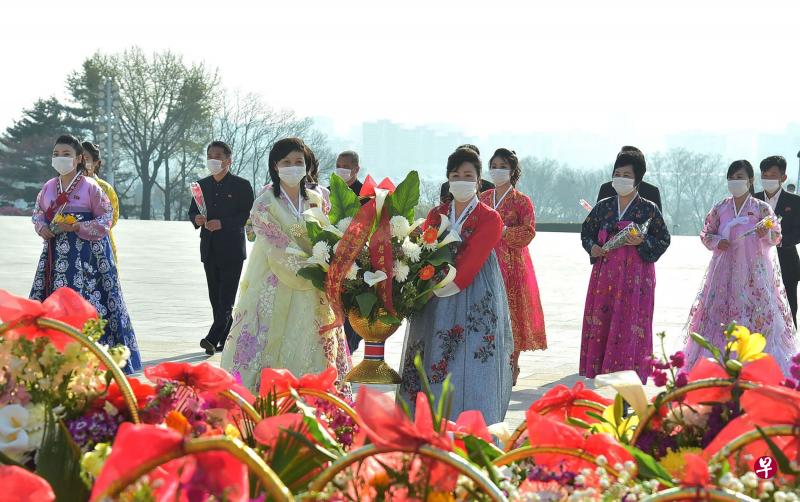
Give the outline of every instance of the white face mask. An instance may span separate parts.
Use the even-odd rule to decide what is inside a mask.
[[[766,192],[773,193],[777,192],[780,188],[781,184],[781,180],[763,179],[761,181],[763,187]]]
[[[500,168],[498,169],[489,169],[489,175],[495,185],[502,185],[506,184],[510,182],[510,177],[511,173],[509,169]]]
[[[298,186],[306,175],[306,169],[304,165],[299,166],[290,166],[278,168],[279,179],[288,186],[293,187]]]
[[[336,168],[336,174],[345,181],[349,181],[351,176],[352,171],[350,169],[340,168]]]
[[[731,194],[735,197],[740,197],[744,195],[748,192],[749,188],[749,180],[728,180],[728,189]]]
[[[52,167],[61,175],[65,175],[69,173],[75,169],[73,165],[74,157],[52,157]]]
[[[451,181],[449,184],[449,190],[450,192],[458,202],[466,202],[472,199],[476,193],[476,183],[471,181]]]
[[[215,159],[207,159],[207,168],[211,175],[215,176],[219,174],[223,171],[222,165],[222,161]]]
[[[622,196],[626,196],[635,190],[634,180],[630,178],[618,177],[612,177],[612,186],[617,193]]]

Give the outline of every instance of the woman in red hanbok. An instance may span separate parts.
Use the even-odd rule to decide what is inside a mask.
[[[547,348],[544,318],[535,272],[528,247],[535,235],[535,216],[533,203],[530,198],[515,188],[521,172],[516,154],[510,150],[502,148],[496,151],[490,161],[490,169],[489,174],[496,187],[482,193],[480,197],[482,202],[497,211],[503,219],[504,225],[502,238],[495,249],[507,291],[515,349],[513,355],[513,382],[515,386],[520,370],[518,361],[521,352]]]

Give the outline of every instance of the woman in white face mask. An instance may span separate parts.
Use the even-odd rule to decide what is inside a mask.
[[[542,350],[547,348],[544,319],[537,281],[529,250],[529,246],[535,235],[535,217],[533,203],[529,197],[515,188],[522,172],[515,152],[504,148],[497,149],[490,160],[489,176],[497,188],[485,191],[480,196],[481,201],[498,212],[504,223],[503,237],[498,243],[495,250],[503,276],[508,300],[515,348],[512,359],[513,369],[513,384],[515,385],[520,371],[519,356],[522,351]]]
[[[634,369],[644,384],[650,372],[648,361],[653,352],[652,333],[655,281],[655,263],[670,245],[670,237],[663,219],[656,205],[638,195],[636,188],[644,176],[646,169],[644,157],[638,152],[622,151],[614,163],[612,184],[618,195],[598,202],[583,223],[581,235],[583,247],[590,256],[593,265],[584,312],[579,374],[591,378],[601,374]],[[626,246],[607,252],[602,248],[605,243],[631,223],[643,224],[649,221],[648,234],[629,238]]]
[[[450,419],[454,420],[463,410],[480,410],[488,424],[503,421],[509,403],[512,385],[511,358],[514,348],[506,295],[501,272],[494,250],[502,235],[503,222],[499,214],[477,198],[481,165],[479,157],[472,149],[460,148],[448,157],[447,172],[452,200],[431,210],[424,225],[439,227],[443,219],[449,219],[449,225],[462,236],[455,255],[456,276],[453,282],[437,291],[423,311],[410,320],[403,352],[402,379],[398,394],[414,411],[417,393],[422,387],[414,362],[415,355],[419,352],[433,392],[438,396],[449,373],[453,387],[462,390],[453,394]],[[442,280],[434,276],[431,281]]]
[[[99,177],[99,173],[103,162],[100,155],[100,146],[88,141],[82,143],[84,150],[83,155],[86,175],[94,179],[108,197],[113,209],[113,216],[109,233],[109,238],[115,261],[119,265],[113,233],[113,227],[117,224],[119,217],[119,204],[118,197],[114,189],[110,184]]]
[[[68,287],[78,292],[95,306],[100,305],[105,310],[102,314],[107,323],[100,343],[111,346],[126,345],[132,354],[123,370],[128,374],[142,369],[136,339],[121,291],[116,265],[108,236],[113,218],[113,210],[109,199],[95,180],[87,176],[84,167],[84,148],[74,136],[65,135],[58,138],[52,152],[52,165],[58,176],[45,183],[37,198],[33,219],[36,231],[44,240],[44,246],[30,295],[32,299],[43,301],[58,288]]]
[[[713,254],[702,286],[690,313],[685,350],[688,370],[700,359],[713,356],[689,337],[688,333],[696,332],[723,351],[729,341],[720,327],[735,321],[747,328],[762,334],[766,339],[765,352],[773,356],[787,377],[791,366],[791,358],[797,350],[790,307],[779,274],[780,268],[775,247],[781,240],[781,224],[776,221],[770,230],[759,222],[775,216],[770,204],[752,197],[754,174],[753,166],[747,160],[737,160],[728,168],[727,183],[731,196],[716,204],[707,215],[701,235],[702,242]]]
[[[352,367],[343,329],[338,327],[320,335],[320,328],[331,323],[334,316],[324,293],[316,289],[311,282],[297,274],[312,252],[302,212],[316,206],[327,213],[329,209],[328,192],[315,184],[317,163],[313,153],[300,138],[287,138],[276,142],[269,154],[269,173],[272,181],[254,201],[251,218],[256,237],[240,287],[232,325],[222,356],[222,367],[241,377],[242,383],[252,391],[257,393],[263,368],[287,368],[297,375],[320,372],[329,367],[335,368],[338,374],[337,385],[342,392],[349,396],[350,388],[343,378]]]

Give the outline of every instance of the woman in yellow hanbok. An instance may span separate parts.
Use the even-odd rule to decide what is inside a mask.
[[[111,224],[112,229],[117,224],[119,217],[119,206],[118,197],[112,185],[98,177],[102,162],[100,154],[99,146],[87,141],[81,144],[84,150],[83,155],[86,168],[86,175],[92,177],[98,184],[102,190],[109,198],[113,211],[113,218]],[[109,230],[109,238],[115,262],[118,264],[117,252],[113,235],[113,230]]]
[[[326,212],[329,207],[327,190],[316,185],[311,168],[305,161],[307,147],[299,138],[286,138],[275,143],[269,155],[269,171],[272,181],[255,200],[251,213],[251,220],[256,237],[240,287],[232,325],[222,356],[221,366],[241,379],[242,384],[254,392],[258,391],[262,368],[285,368],[297,375],[320,372],[330,366],[338,369],[337,387],[348,395],[349,389],[343,378],[352,366],[342,327],[320,333],[320,328],[331,323],[334,316],[326,297],[306,279],[297,275],[312,255],[312,246],[306,233],[303,212],[316,206]]]

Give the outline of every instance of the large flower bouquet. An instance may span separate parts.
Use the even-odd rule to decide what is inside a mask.
[[[146,381],[122,377],[117,364],[125,362],[126,351],[95,344],[103,326],[91,306],[71,291],[61,289],[42,304],[0,292],[0,364],[0,479],[3,483],[2,500],[85,500],[172,501],[332,500],[337,501],[566,500],[609,501],[714,499],[719,500],[799,500],[800,408],[800,356],[795,357],[790,376],[783,376],[770,356],[763,353],[765,337],[733,324],[726,329],[728,343],[719,349],[693,334],[714,355],[686,372],[682,353],[652,359],[653,381],[665,390],[649,400],[636,374],[625,372],[598,377],[598,382],[616,389],[611,400],[577,383],[572,389],[558,384],[530,406],[525,420],[512,435],[504,424],[487,425],[478,411],[466,411],[451,423],[449,379],[437,400],[427,387],[417,397],[416,416],[411,416],[390,397],[362,386],[354,405],[335,393],[336,370],[296,377],[286,370],[264,369],[259,396],[250,395],[230,374],[209,364],[167,363],[145,369]],[[427,381],[419,357],[414,361],[423,383]],[[623,413],[623,400],[630,403],[636,413]]]
[[[298,273],[311,280],[317,288],[326,292],[339,322],[345,313],[356,308],[362,317],[392,325],[399,325],[404,319],[421,310],[436,290],[443,287],[454,279],[455,273],[452,244],[460,242],[459,234],[448,230],[449,221],[443,218],[440,227],[421,228],[425,219],[413,221],[414,210],[419,201],[419,175],[413,171],[396,187],[387,179],[377,185],[369,176],[365,182],[360,195],[370,200],[362,206],[357,195],[335,174],[331,177],[330,212],[326,215],[318,207],[305,212],[308,234],[313,244],[313,254],[308,259],[308,266]]]

